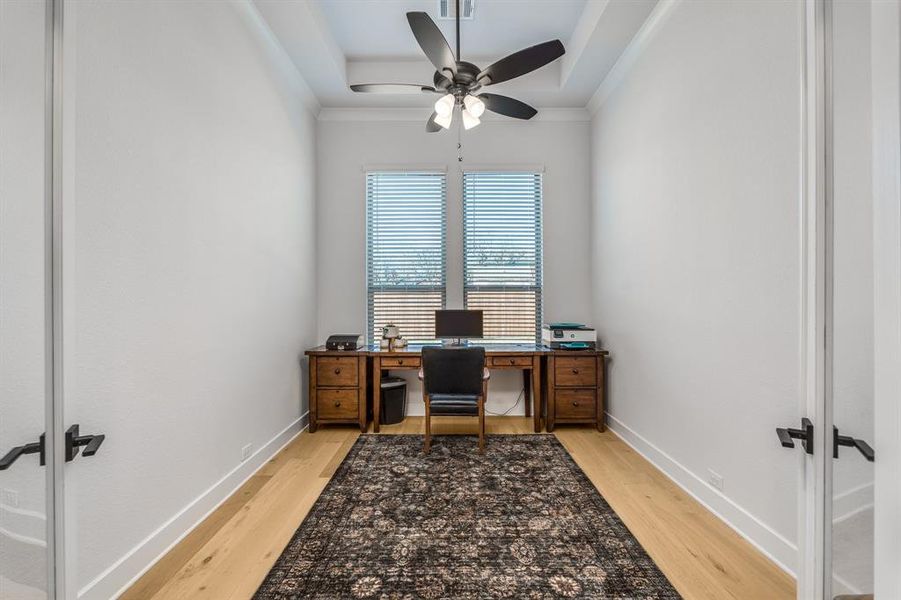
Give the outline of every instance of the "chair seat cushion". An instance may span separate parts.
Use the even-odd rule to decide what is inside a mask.
[[[430,407],[432,415],[469,415],[478,416],[478,396],[474,395],[454,394],[432,394],[430,397]]]

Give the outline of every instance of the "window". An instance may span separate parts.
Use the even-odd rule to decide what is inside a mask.
[[[396,324],[405,338],[414,342],[434,339],[434,311],[444,308],[446,295],[445,250],[445,227],[446,179],[444,173],[414,172],[371,172],[366,175],[367,227],[368,336],[371,341],[381,338],[381,328],[388,323]]]
[[[464,303],[466,308],[484,310],[484,336],[487,341],[518,343],[535,343],[540,339],[542,274],[541,229],[542,174],[529,172],[466,172],[463,181],[464,242]]]

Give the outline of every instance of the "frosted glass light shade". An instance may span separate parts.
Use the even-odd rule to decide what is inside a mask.
[[[464,99],[464,105],[471,115],[477,119],[482,116],[486,108],[484,102],[480,99],[472,95],[467,95]]]
[[[480,120],[469,112],[467,108],[462,111],[462,120],[464,128],[468,130],[480,124]]]
[[[438,113],[433,119],[435,123],[448,130],[452,122],[453,113],[451,112],[444,115]]]
[[[455,104],[455,97],[451,94],[447,94],[439,99],[434,106],[435,112],[440,116],[449,116],[452,114]]]

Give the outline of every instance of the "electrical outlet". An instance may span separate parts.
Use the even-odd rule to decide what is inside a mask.
[[[9,508],[19,508],[19,496],[17,491],[13,490],[6,489],[2,489],[0,492],[0,504]]]
[[[251,456],[252,444],[246,444],[242,449],[241,454],[241,458],[242,462],[246,460]]]
[[[708,483],[713,487],[718,490],[723,491],[724,485],[724,481],[723,477],[714,471],[708,468]]]

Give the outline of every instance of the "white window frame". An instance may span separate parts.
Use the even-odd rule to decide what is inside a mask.
[[[375,297],[378,293],[395,291],[401,294],[405,291],[415,291],[440,293],[440,307],[436,303],[435,309],[446,308],[447,295],[447,178],[445,169],[425,168],[405,168],[371,167],[364,169],[364,189],[366,220],[365,228],[366,238],[365,242],[366,280],[366,338],[368,343],[375,343],[379,338],[375,331],[377,318],[375,302]],[[374,232],[371,184],[371,177],[380,175],[391,176],[411,176],[424,175],[441,177],[441,190],[440,209],[441,253],[440,284],[432,286],[402,285],[380,285],[374,283],[372,236]],[[412,332],[400,322],[402,335],[412,342],[432,342],[433,338]]]
[[[535,318],[534,337],[496,337],[490,335],[488,322],[490,318],[486,319],[486,341],[497,343],[540,343],[541,327],[543,319],[543,215],[544,169],[536,167],[499,167],[495,168],[483,167],[475,169],[465,169],[462,174],[460,195],[462,207],[462,250],[463,288],[462,292],[464,308],[481,308],[481,306],[471,304],[469,292],[479,289],[500,294],[507,292],[533,292],[535,296]],[[529,286],[501,284],[496,286],[470,284],[469,279],[467,255],[469,242],[470,228],[468,224],[467,177],[477,177],[481,175],[495,176],[512,175],[526,175],[537,178],[538,188],[535,217],[536,221],[535,236],[535,282]]]

